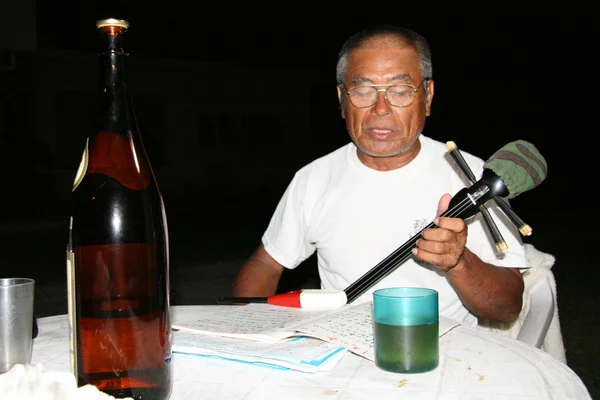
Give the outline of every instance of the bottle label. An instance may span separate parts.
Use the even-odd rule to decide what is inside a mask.
[[[77,348],[76,313],[75,305],[76,303],[75,294],[75,261],[74,252],[67,250],[67,295],[68,305],[69,327],[69,337],[70,365],[71,371],[77,380],[77,356],[76,352]]]
[[[86,144],[83,153],[81,161],[77,171],[72,190],[74,191],[82,180],[87,170],[88,166],[88,147],[89,139],[90,138],[86,139]]]

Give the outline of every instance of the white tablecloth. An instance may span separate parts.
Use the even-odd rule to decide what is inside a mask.
[[[239,399],[251,400],[260,399],[280,400],[311,399],[345,400],[350,399],[382,400],[391,399],[445,399],[449,400],[480,399],[575,399],[592,399],[580,378],[566,365],[540,350],[515,340],[465,327],[459,326],[440,338],[440,366],[433,371],[420,374],[396,374],[380,370],[371,362],[349,352],[332,371],[314,374],[274,369],[237,362],[175,353],[173,359],[174,383],[171,400],[212,399],[218,400]],[[42,363],[45,371],[69,371],[68,321],[67,314],[38,319],[39,335],[35,340],[32,363]],[[178,310],[192,307],[198,314],[215,312],[220,306],[173,306],[173,322],[177,322]]]

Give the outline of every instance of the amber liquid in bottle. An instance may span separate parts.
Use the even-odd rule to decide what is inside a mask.
[[[164,400],[169,398],[172,391],[168,232],[162,197],[141,140],[126,82],[125,63],[127,56],[122,47],[123,36],[129,24],[122,20],[103,20],[97,23],[105,46],[99,55],[99,76],[97,130],[89,137],[74,185],[70,207],[71,213],[67,255],[69,298],[69,313],[71,325],[71,365],[79,386],[93,384],[100,390],[117,398],[129,397],[147,400]]]

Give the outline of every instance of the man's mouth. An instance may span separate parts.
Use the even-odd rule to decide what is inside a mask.
[[[391,133],[392,131],[393,130],[382,128],[372,128],[371,131],[375,133],[380,133],[384,134],[387,133]]]
[[[370,127],[365,129],[365,131],[371,135],[376,137],[379,138],[385,138],[395,132],[393,129],[389,129],[384,127]]]

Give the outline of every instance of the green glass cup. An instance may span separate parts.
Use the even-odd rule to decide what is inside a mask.
[[[373,308],[375,363],[380,369],[391,372],[412,374],[425,372],[435,369],[439,363],[439,319],[438,292],[432,289],[424,288],[402,287],[381,289],[374,291],[373,296]]]

